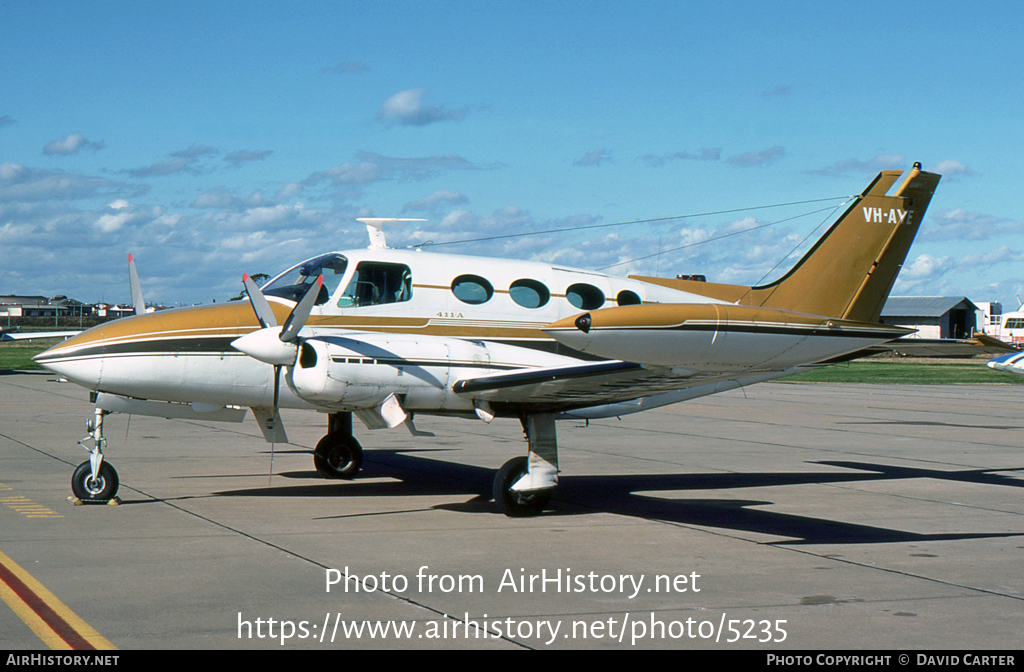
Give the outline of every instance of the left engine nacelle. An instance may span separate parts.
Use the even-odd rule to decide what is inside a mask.
[[[481,375],[488,372],[490,357],[486,346],[456,339],[383,334],[361,334],[359,339],[331,336],[309,338],[302,341],[296,362],[287,379],[288,384],[299,397],[318,406],[344,411],[376,408],[392,393],[402,398],[408,410],[437,410],[472,411],[472,404],[451,393],[451,385],[456,379],[475,372]]]

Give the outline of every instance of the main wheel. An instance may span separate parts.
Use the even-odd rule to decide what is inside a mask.
[[[550,500],[552,489],[539,490],[528,492],[520,492],[512,490],[512,486],[528,472],[528,457],[517,457],[506,462],[497,473],[493,483],[493,492],[494,500],[499,510],[507,516],[512,517],[525,517],[538,515],[546,508]]]
[[[314,464],[318,473],[325,478],[344,479],[353,479],[360,469],[363,457],[361,445],[354,437],[334,434],[328,434],[319,441],[314,452]]]
[[[94,500],[107,501],[113,499],[117,492],[119,485],[119,479],[116,471],[109,463],[104,461],[101,465],[98,476],[94,479],[90,462],[87,460],[78,466],[72,477],[72,491],[79,500]]]

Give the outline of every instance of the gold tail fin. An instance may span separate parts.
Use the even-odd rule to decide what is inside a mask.
[[[938,174],[923,172],[916,163],[893,196],[886,195],[903,171],[883,171],[791,270],[779,280],[762,286],[752,287],[632,276],[642,280],[736,303],[867,322],[876,322],[909,250],[940,178]]]

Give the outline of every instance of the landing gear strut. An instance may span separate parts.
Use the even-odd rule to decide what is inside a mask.
[[[90,452],[90,458],[78,466],[72,477],[72,491],[77,499],[87,502],[106,502],[115,498],[119,485],[118,473],[109,463],[104,461],[103,449],[107,443],[103,433],[103,421],[108,412],[96,407],[93,421],[87,423],[88,435],[77,443]],[[85,442],[92,442],[91,449]]]
[[[318,443],[314,451],[314,464],[318,473],[325,478],[342,479],[353,479],[360,469],[362,462],[362,447],[352,434],[352,415],[349,411],[329,414],[328,432]]]
[[[496,507],[508,517],[525,517],[538,515],[546,508],[558,479],[557,443],[554,416],[549,414],[539,414],[523,417],[521,421],[529,444],[528,456],[514,458],[503,465],[495,477],[492,490]]]

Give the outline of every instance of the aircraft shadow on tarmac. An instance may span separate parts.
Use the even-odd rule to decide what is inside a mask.
[[[648,494],[655,491],[728,490],[756,487],[874,481],[915,478],[931,478],[1020,488],[1024,482],[996,473],[1015,469],[943,471],[854,462],[817,462],[821,464],[849,469],[857,472],[617,475],[605,476],[563,475],[545,517],[603,512],[681,524],[774,535],[789,538],[776,544],[855,544],[920,542],[1020,536],[1024,533],[946,533],[926,534],[782,513],[754,507],[774,505],[771,501],[728,499],[667,499]],[[489,495],[493,473],[491,469],[421,457],[415,451],[377,450],[367,452],[361,477],[353,481],[322,481],[315,472],[289,472],[280,475],[291,480],[318,479],[315,485],[272,486],[216,492],[213,496],[280,497],[388,497],[476,495],[468,501],[407,510],[327,516],[320,520],[340,519],[435,509],[477,513],[497,512]]]

